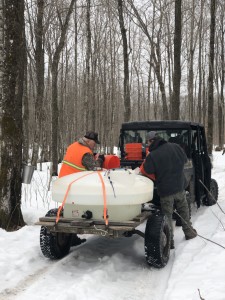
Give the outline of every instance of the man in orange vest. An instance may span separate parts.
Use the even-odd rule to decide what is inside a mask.
[[[90,170],[94,170],[102,166],[104,159],[104,155],[98,155],[96,160],[93,153],[94,147],[95,149],[96,144],[100,144],[98,137],[98,133],[92,131],[88,131],[82,138],[72,144],[68,147],[64,158],[62,162],[62,166],[59,174],[59,178],[73,173]]]

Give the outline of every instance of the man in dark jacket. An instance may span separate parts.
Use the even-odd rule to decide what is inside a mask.
[[[175,204],[177,212],[178,212],[182,219],[182,228],[187,240],[191,239],[197,236],[197,232],[192,226],[190,219],[189,210],[186,198],[185,187],[187,183],[184,173],[184,165],[187,161],[187,156],[181,147],[174,143],[170,143],[158,136],[156,132],[152,131],[147,134],[147,138],[149,146],[149,153],[145,160],[140,168],[142,174],[147,176],[154,180],[156,185],[158,194],[160,197],[161,210],[168,218],[172,233],[171,248],[172,250],[174,248],[173,231],[172,216]]]

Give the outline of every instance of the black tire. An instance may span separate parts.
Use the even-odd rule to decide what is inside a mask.
[[[46,217],[56,217],[57,216],[58,208],[54,208],[56,209],[52,209],[47,212],[45,216]],[[63,210],[61,210],[60,215],[61,217],[63,214]]]
[[[154,215],[150,216],[147,222],[145,232],[145,254],[146,260],[149,265],[157,268],[161,268],[165,266],[169,259],[170,254],[171,232],[166,216],[159,213]]]
[[[207,206],[211,206],[215,204],[216,204],[216,203],[218,199],[218,185],[215,179],[211,179],[210,186],[210,194],[209,192],[206,198],[205,197],[204,204]]]
[[[59,259],[67,255],[69,252],[71,245],[72,234],[63,233],[59,232],[53,233],[48,230],[46,226],[42,226],[40,232],[40,247],[42,252],[45,257],[52,259]],[[56,216],[57,214],[58,209],[52,209],[45,215],[48,217],[52,216]]]
[[[41,226],[40,237],[40,244],[41,250],[44,256],[51,259],[58,259],[62,258],[68,254],[71,246],[71,234],[62,233],[56,232],[58,233],[53,233],[49,232],[45,226]]]

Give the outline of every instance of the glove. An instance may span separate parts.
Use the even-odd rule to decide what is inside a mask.
[[[98,159],[101,159],[103,163],[105,160],[105,158],[103,154],[100,154],[98,157]]]

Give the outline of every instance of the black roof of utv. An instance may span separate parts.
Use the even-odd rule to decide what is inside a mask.
[[[135,122],[131,122],[123,123],[121,127],[121,130],[148,130],[165,129],[173,129],[175,128],[190,129],[194,127],[203,127],[203,125],[202,124],[188,121],[170,120],[162,121],[158,120],[160,121],[147,121]]]

